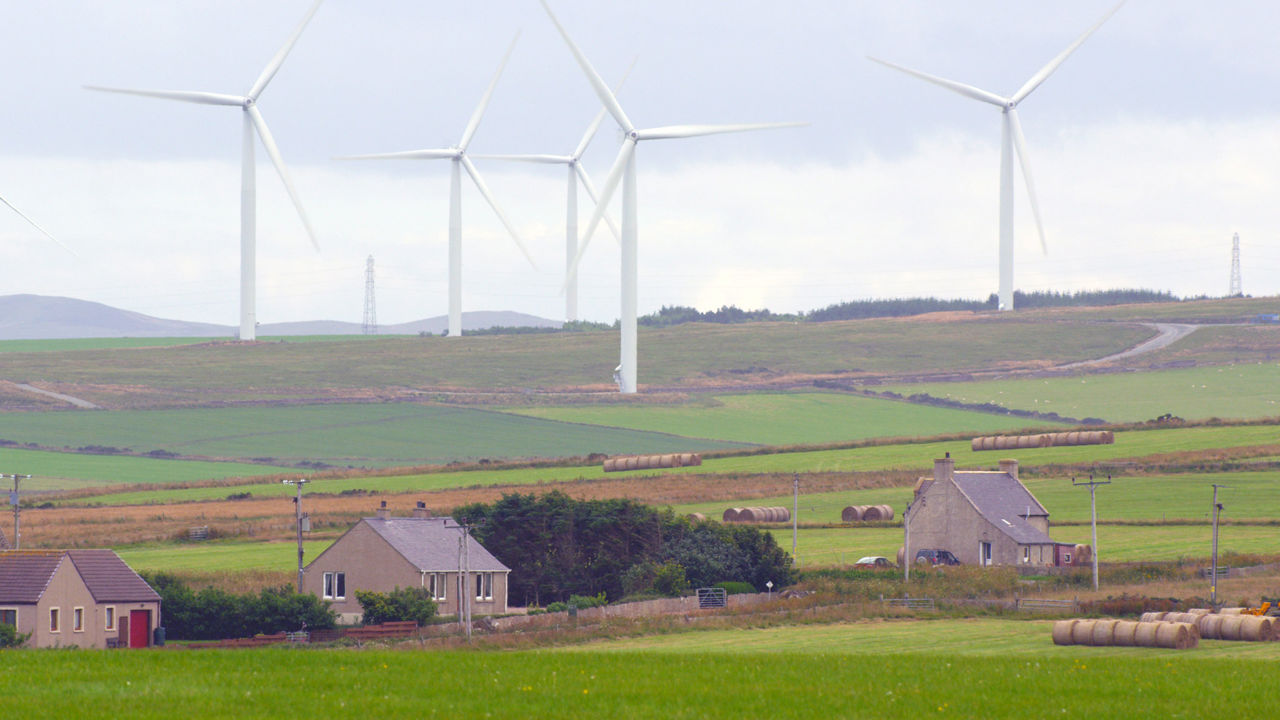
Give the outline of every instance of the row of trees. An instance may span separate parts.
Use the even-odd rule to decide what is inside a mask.
[[[474,535],[498,559],[512,569],[508,597],[513,605],[534,605],[567,600],[571,595],[592,596],[602,592],[610,599],[649,592],[669,595],[673,589],[708,586],[724,581],[747,582],[762,592],[768,580],[781,587],[795,582],[791,557],[781,550],[768,532],[749,526],[728,527],[714,522],[693,523],[666,510],[659,510],[628,499],[581,501],[557,491],[541,495],[508,494],[494,504],[473,504],[455,509],[454,518],[475,528]]]

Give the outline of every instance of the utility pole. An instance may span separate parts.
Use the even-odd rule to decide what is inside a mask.
[[[793,558],[797,558],[798,521],[798,500],[799,480],[798,473],[795,473],[793,479],[793,511],[792,515],[793,525],[793,549],[792,554]]]
[[[1088,486],[1090,490],[1091,500],[1092,555],[1092,572],[1093,588],[1096,592],[1098,588],[1098,545],[1096,525],[1096,486],[1112,484],[1110,474],[1107,481],[1095,481],[1091,474],[1088,483],[1077,483],[1074,477],[1072,481],[1073,486]]]
[[[304,520],[307,526],[306,530],[310,531],[309,522],[309,516],[304,515],[302,511],[302,486],[310,481],[304,478],[299,478],[295,480],[282,480],[282,484],[296,486],[295,511],[297,546],[297,591],[300,595],[303,591],[304,571],[303,561],[304,557],[303,542]]]
[[[459,542],[459,580],[458,611],[459,621],[465,629],[467,640],[471,642],[472,632],[470,592],[471,592],[469,573],[469,526],[459,520],[458,525],[460,531]]]
[[[1229,486],[1213,484],[1213,510],[1211,583],[1210,594],[1211,606],[1217,607],[1216,589],[1218,568],[1218,539],[1219,517],[1223,505],[1218,502],[1218,488],[1228,488]]]
[[[19,484],[21,479],[31,479],[31,475],[10,474],[6,475],[0,472],[0,479],[9,478],[13,480],[13,487],[10,496],[9,501],[12,506],[14,519],[14,536],[13,549],[20,549],[20,501]]]

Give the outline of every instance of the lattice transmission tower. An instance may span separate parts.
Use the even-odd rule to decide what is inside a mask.
[[[1229,297],[1242,297],[1242,287],[1240,261],[1240,241],[1238,233],[1233,234],[1231,268]]]
[[[366,259],[365,280],[365,294],[362,327],[363,335],[373,335],[377,334],[375,291],[374,257],[370,255]]]

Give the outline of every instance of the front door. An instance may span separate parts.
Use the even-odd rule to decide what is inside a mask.
[[[990,542],[980,541],[979,554],[979,564],[982,566],[990,566],[992,563],[992,547]]]
[[[147,610],[131,610],[129,614],[129,648],[144,648],[150,646],[150,620],[151,612]]]

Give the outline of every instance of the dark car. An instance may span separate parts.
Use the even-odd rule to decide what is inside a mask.
[[[961,563],[950,551],[942,549],[924,549],[917,551],[914,562],[921,563],[927,563],[933,565],[960,565]]]

